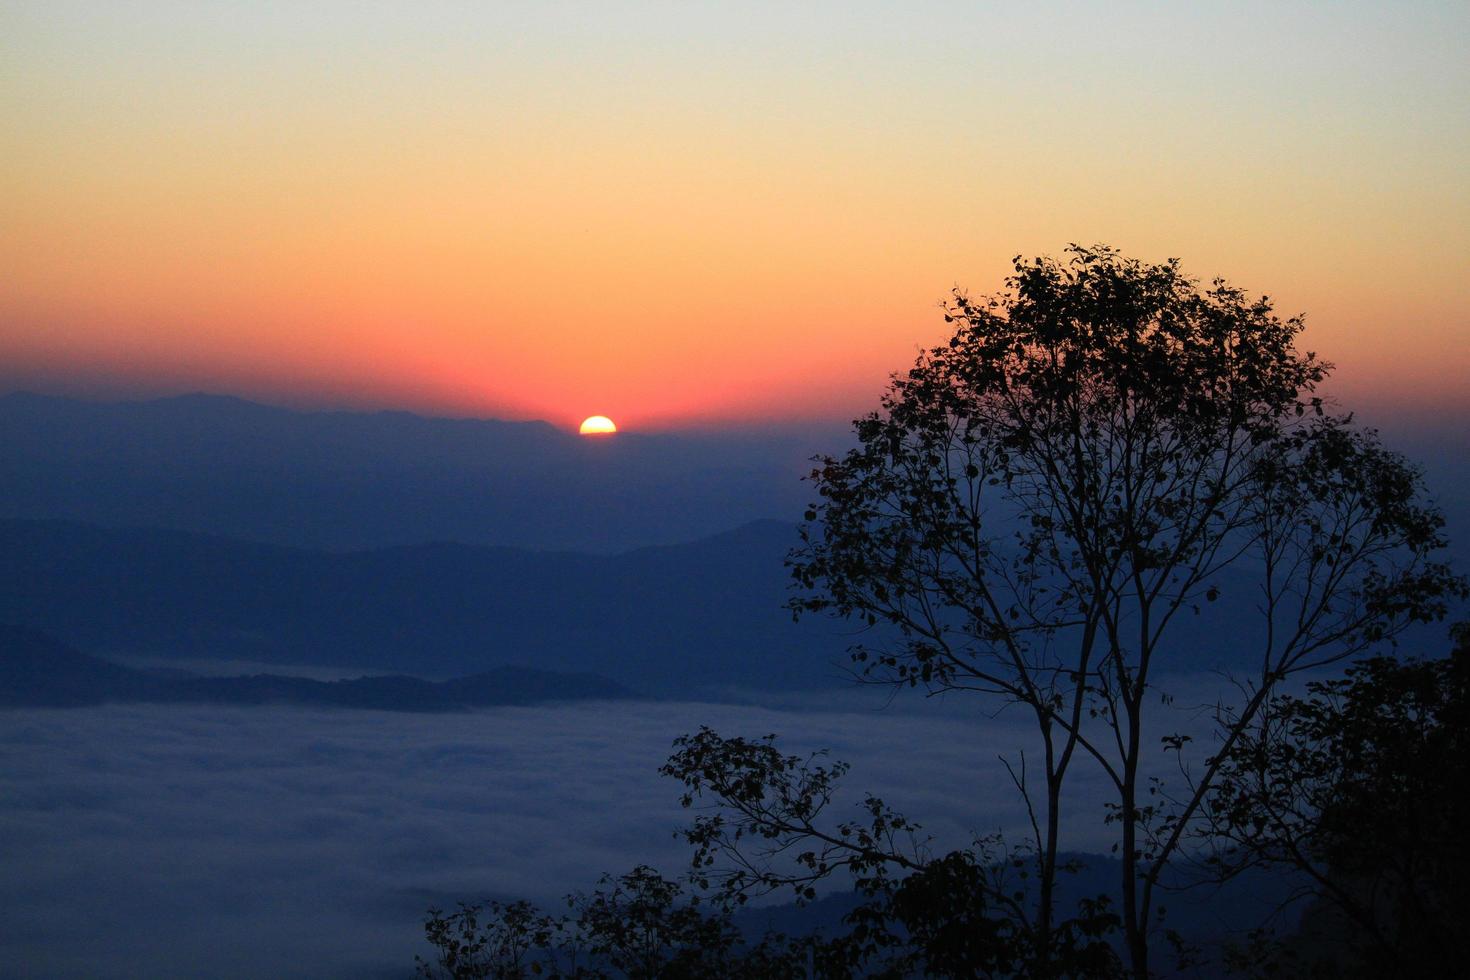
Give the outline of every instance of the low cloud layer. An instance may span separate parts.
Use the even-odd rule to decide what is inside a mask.
[[[870,789],[918,820],[946,847],[998,829],[1019,835],[1025,816],[995,757],[1027,743],[1021,714],[992,719],[962,711],[852,710],[818,712],[686,703],[600,703],[419,716],[358,711],[137,706],[0,713],[0,864],[0,957],[21,976],[402,976],[411,968],[425,908],[464,899],[521,896],[547,901],[642,861],[676,873],[688,856],[672,832],[688,820],[677,804],[677,785],[655,773],[676,736],[706,724],[728,735],[778,733],[792,752],[826,747],[854,766],[847,780],[854,796]],[[1101,848],[1105,840],[1095,804],[1077,807],[1070,848]],[[1092,771],[1077,771],[1078,800],[1098,801],[1102,794]]]

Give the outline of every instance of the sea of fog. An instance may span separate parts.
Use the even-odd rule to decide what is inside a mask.
[[[402,976],[411,972],[426,908],[466,899],[525,896],[546,902],[643,861],[671,873],[682,870],[688,851],[672,836],[688,817],[677,804],[678,785],[656,773],[675,737],[705,724],[731,736],[779,733],[792,752],[823,749],[850,763],[848,806],[869,789],[922,822],[941,848],[997,831],[1021,837],[1026,816],[997,759],[1028,744],[1026,718],[1018,712],[989,717],[969,705],[908,697],[884,708],[859,699],[823,710],[687,703],[584,703],[435,715],[304,709],[137,706],[0,712],[0,959],[12,975],[60,977],[185,976]],[[1076,769],[1069,849],[1106,850],[1108,839],[1099,819],[1102,787],[1094,769]],[[1198,713],[1178,716],[1184,727],[1202,727]]]

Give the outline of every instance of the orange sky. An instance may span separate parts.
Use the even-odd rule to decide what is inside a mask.
[[[461,414],[537,417],[568,425],[600,412],[629,429],[852,414],[872,404],[885,375],[946,334],[936,306],[955,283],[979,292],[997,287],[1014,253],[1057,252],[1070,241],[1111,243],[1148,260],[1178,255],[1196,276],[1224,275],[1308,316],[1307,344],[1338,363],[1343,398],[1406,408],[1469,407],[1470,345],[1470,76],[1457,45],[1470,31],[1464,4],[1225,7],[926,5],[909,7],[657,4],[622,5],[7,4],[0,19],[0,386],[155,393],[206,389],[298,404],[392,406]]]

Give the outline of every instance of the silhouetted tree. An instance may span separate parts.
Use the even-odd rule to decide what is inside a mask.
[[[1255,866],[1291,868],[1307,879],[1303,895],[1315,901],[1300,934],[1284,943],[1261,943],[1253,972],[1320,970],[1324,975],[1374,977],[1452,976],[1465,968],[1465,926],[1470,909],[1470,809],[1463,784],[1470,771],[1470,627],[1457,628],[1455,649],[1448,659],[1399,661],[1379,656],[1353,664],[1345,678],[1309,684],[1306,697],[1277,696],[1225,754],[1205,808],[1209,821],[1200,831],[1212,848],[1208,865],[1225,878]]]
[[[1020,867],[1020,862],[1001,862],[983,845],[978,851],[959,851],[917,864],[902,875],[885,873],[882,860],[856,879],[862,900],[833,936],[818,932],[794,938],[770,932],[753,941],[740,929],[734,914],[750,889],[720,889],[690,896],[685,887],[644,866],[617,878],[605,876],[598,891],[568,896],[569,913],[554,917],[526,902],[462,905],[451,915],[432,909],[424,933],[436,952],[432,961],[419,960],[419,976],[452,980],[518,980],[522,978],[717,978],[850,980],[856,977],[1002,978],[1024,975],[1034,945],[1018,895],[1005,888],[1007,874]],[[1084,903],[1081,914],[1054,931],[1053,959],[1059,975],[1100,980],[1121,976],[1121,964],[1108,940],[1118,922],[1102,903]],[[799,878],[762,871],[765,883],[794,884]],[[778,793],[785,777],[770,773],[769,789]]]
[[[856,806],[857,817],[841,821],[828,814],[848,767],[841,762],[825,763],[820,756],[783,755],[773,735],[756,740],[723,737],[707,728],[676,740],[676,751],[661,771],[686,785],[682,805],[700,811],[684,836],[693,846],[691,882],[735,906],[751,897],[784,890],[801,902],[815,897],[815,885],[840,872],[863,899],[844,919],[849,931],[813,945],[817,976],[831,977],[868,976],[1007,977],[1032,975],[1038,949],[1053,976],[1108,978],[1122,975],[1118,958],[1109,940],[1119,924],[1105,897],[1081,902],[1075,914],[1040,936],[1026,900],[1030,860],[1007,852],[998,836],[975,841],[970,848],[933,856],[920,826],[869,794]]]
[[[801,944],[773,934],[758,942],[747,942],[735,924],[729,907],[703,904],[677,882],[664,878],[651,868],[641,866],[619,877],[604,876],[597,891],[567,896],[568,914],[553,917],[525,901],[462,906],[449,916],[433,909],[425,926],[426,938],[436,951],[434,961],[419,960],[419,975],[454,980],[517,980],[530,976],[584,980],[602,978],[708,980],[727,978],[756,980],[806,977],[809,953]]]
[[[1285,677],[1356,656],[1413,622],[1443,615],[1443,597],[1461,586],[1432,555],[1442,544],[1440,515],[1424,502],[1417,472],[1314,395],[1330,366],[1293,346],[1302,322],[1275,316],[1270,303],[1219,281],[1202,290],[1174,261],[1149,266],[1106,248],[1071,247],[1069,261],[1018,259],[1006,293],[978,301],[957,292],[947,314],[957,332],[893,381],[879,410],[856,422],[857,447],[840,457],[820,457],[813,478],[818,495],[790,564],[805,593],[793,606],[887,626],[893,639],[853,650],[868,681],[987,695],[1024,708],[1035,720],[1039,746],[1012,773],[1032,812],[1038,894],[1031,974],[1047,975],[1064,783],[1074,761],[1084,755],[1104,773],[1115,794],[1109,817],[1119,824],[1121,912],[1132,974],[1146,978],[1159,879],[1214,784],[1218,769]],[[1178,642],[1178,620],[1232,588],[1253,590],[1258,620],[1232,623],[1239,646],[1234,662],[1257,664],[1240,680],[1245,702],[1222,724],[1222,746],[1192,776],[1193,793],[1173,806],[1151,792],[1144,772],[1145,730],[1160,670],[1196,664],[1190,644]],[[1024,767],[1034,758],[1041,767],[1036,792]]]
[[[417,958],[419,977],[453,980],[513,980],[542,971],[548,950],[561,942],[565,928],[564,922],[547,915],[525,900],[508,903],[490,902],[480,905],[461,903],[456,911],[447,915],[438,909],[431,909],[425,924],[425,938],[437,951],[433,962]]]
[[[664,771],[685,784],[684,805],[700,810],[686,836],[694,848],[691,884],[716,896],[717,919],[751,895],[786,888],[804,900],[828,877],[854,883],[865,900],[837,938],[760,946],[773,976],[786,967],[824,976],[1148,977],[1162,875],[1186,839],[1217,815],[1219,782],[1289,677],[1345,661],[1395,637],[1409,623],[1436,619],[1465,585],[1432,556],[1443,546],[1440,513],[1424,502],[1418,473],[1314,395],[1330,366],[1293,347],[1302,325],[1219,280],[1203,290],[1171,261],[1149,266],[1105,248],[1071,247],[1069,260],[1017,261],[1005,293],[977,302],[958,292],[946,315],[958,330],[891,385],[878,411],[856,421],[857,446],[841,457],[819,457],[812,477],[818,494],[789,563],[801,592],[795,613],[829,613],[881,628],[877,640],[852,650],[859,675],[868,682],[978,695],[1028,712],[1036,724],[1037,750],[1007,765],[1031,816],[1031,840],[1011,851],[994,838],[936,857],[917,825],[871,796],[844,822],[830,813],[844,765],[780,753],[773,739],[726,738],[706,729],[680,740]],[[1184,793],[1163,792],[1144,770],[1146,733],[1163,668],[1206,667],[1178,621],[1235,592],[1233,635],[1241,703],[1219,708],[1219,743],[1193,766],[1186,735],[1163,736],[1162,747],[1179,753]],[[1113,795],[1106,816],[1118,825],[1119,907],[1103,896],[1056,915],[1064,783],[1079,758],[1100,769]],[[591,903],[576,921],[555,926],[631,974],[712,968],[685,945],[709,943],[727,976],[749,961],[723,925],[641,927],[651,946],[614,942],[633,906],[616,904],[604,919]],[[484,949],[518,948],[525,928],[489,935]],[[467,948],[451,924],[437,933],[441,950]],[[1127,969],[1107,940],[1120,925]]]

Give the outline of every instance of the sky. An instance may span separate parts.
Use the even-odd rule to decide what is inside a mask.
[[[599,3],[6,3],[0,15],[0,388],[140,396],[207,389],[292,405],[390,407],[444,414],[546,419],[565,426],[604,413],[626,430],[848,416],[873,405],[887,375],[947,335],[938,306],[955,285],[980,294],[998,289],[1014,255],[1057,254],[1070,242],[1107,242],[1148,261],[1180,256],[1188,272],[1271,294],[1283,314],[1307,314],[1305,345],[1340,365],[1334,390],[1350,406],[1427,416],[1470,409],[1470,59],[1470,7],[1460,2],[1375,4]]]

